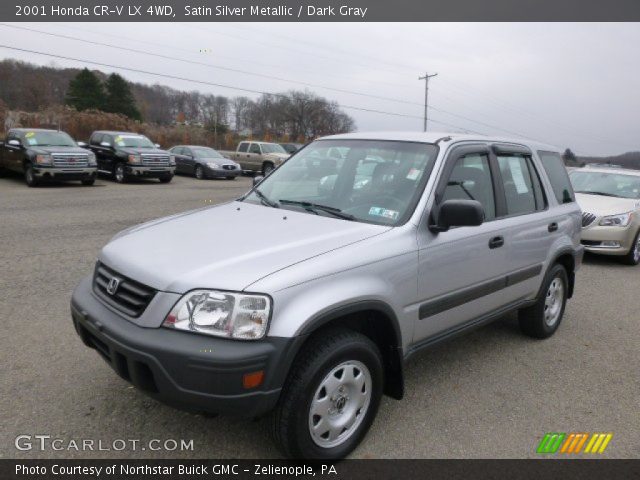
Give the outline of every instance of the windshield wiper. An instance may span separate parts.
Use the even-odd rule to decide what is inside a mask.
[[[279,208],[280,206],[278,203],[270,199],[265,195],[258,189],[257,188],[252,191],[256,194],[263,204],[269,206],[273,208]]]
[[[310,211],[317,213],[315,210],[320,210],[335,216],[342,219],[349,220],[354,220],[357,218],[350,214],[342,212],[339,208],[323,205],[306,201],[298,201],[294,200],[280,199],[279,202],[280,204],[300,206]]]
[[[621,198],[625,198],[618,195],[610,193],[605,192],[593,191],[576,191],[576,193],[586,194],[599,195],[611,197]]]

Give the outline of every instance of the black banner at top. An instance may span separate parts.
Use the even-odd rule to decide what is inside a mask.
[[[525,22],[598,21],[627,22],[640,20],[640,0],[397,0],[3,0],[0,4],[0,22],[121,22],[125,21],[152,22],[306,22],[376,22],[511,21]]]

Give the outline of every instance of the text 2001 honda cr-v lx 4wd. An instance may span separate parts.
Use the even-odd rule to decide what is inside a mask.
[[[399,399],[403,394],[403,362],[418,350],[518,309],[523,332],[540,339],[552,335],[560,324],[584,250],[580,244],[581,214],[559,155],[540,155],[553,150],[547,146],[472,136],[386,133],[337,135],[316,141],[298,152],[241,199],[150,222],[119,233],[102,249],[93,275],[83,280],[72,295],[72,316],[77,331],[85,344],[95,349],[120,376],[160,400],[183,408],[257,416],[273,410],[273,433],[285,455],[309,458],[337,458],[347,455],[362,440],[373,421],[383,393]]]

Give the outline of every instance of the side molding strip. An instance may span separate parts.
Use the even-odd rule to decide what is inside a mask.
[[[419,308],[419,319],[423,320],[431,316],[435,315],[496,292],[539,275],[542,270],[542,264],[539,264],[514,271],[502,277],[484,282],[453,292],[432,300],[422,303]]]

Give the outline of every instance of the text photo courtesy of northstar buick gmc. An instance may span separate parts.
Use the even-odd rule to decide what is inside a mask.
[[[561,324],[567,299],[571,297],[584,249],[580,243],[581,213],[559,153],[552,146],[466,134],[394,133],[346,134],[319,139],[302,149],[236,201],[182,213],[129,228],[116,235],[99,253],[94,273],[80,281],[71,299],[72,324],[83,342],[98,353],[123,378],[156,399],[183,409],[258,417],[270,412],[274,441],[287,457],[330,459],[345,457],[361,442],[375,418],[383,394],[400,400],[404,393],[403,364],[422,349],[517,311],[522,333],[540,340],[552,336]],[[330,147],[340,152],[340,160],[322,155]]]

